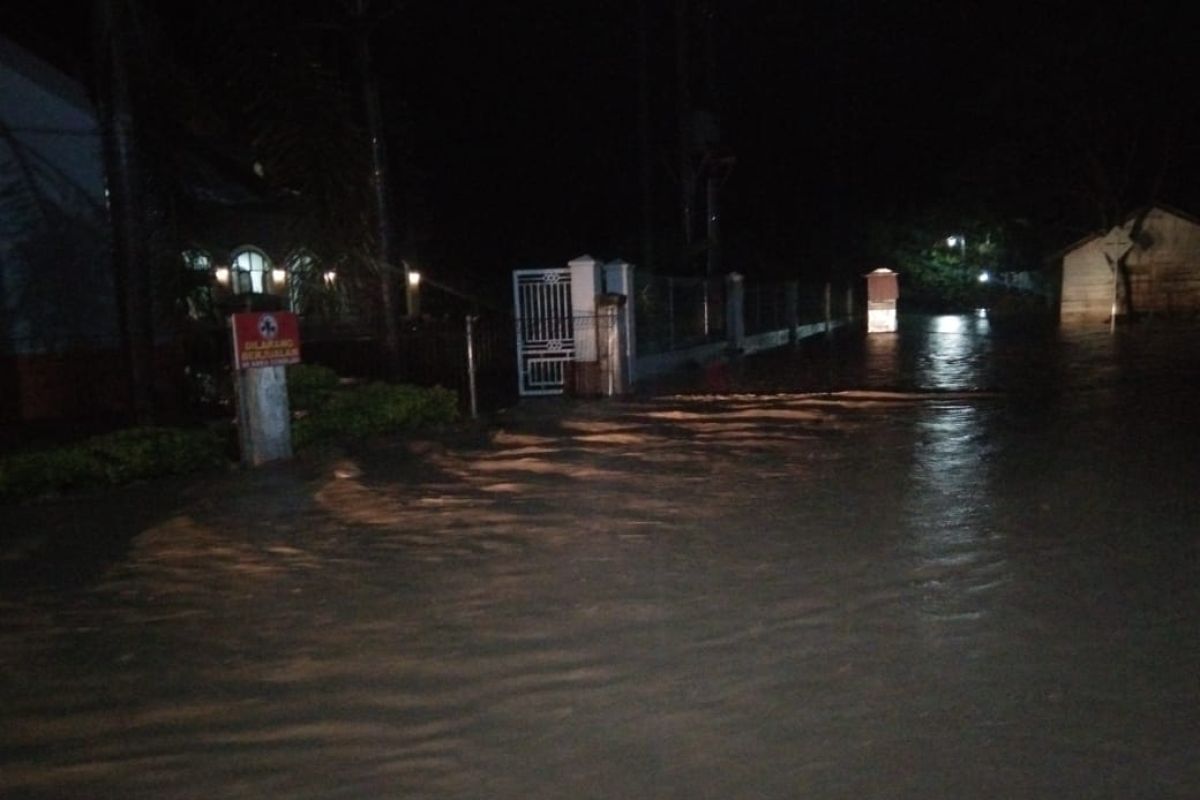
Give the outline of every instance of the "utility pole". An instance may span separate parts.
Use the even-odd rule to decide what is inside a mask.
[[[367,22],[367,0],[354,0],[354,32],[360,83],[363,94],[366,125],[370,148],[371,164],[370,180],[376,227],[376,259],[379,272],[385,355],[391,367],[399,363],[399,337],[395,306],[394,236],[392,231],[386,146],[383,136],[383,126],[379,88],[372,61],[370,45],[370,27]]]
[[[691,250],[693,239],[693,207],[695,188],[695,176],[692,161],[692,118],[689,58],[689,37],[690,17],[688,0],[676,0],[675,12],[676,34],[676,65],[680,198],[683,242],[683,258],[685,269],[690,267]]]
[[[732,159],[720,157],[720,89],[717,77],[716,6],[714,0],[700,0],[699,7],[703,22],[704,44],[704,74],[705,102],[712,119],[712,129],[706,132],[704,161],[706,241],[706,274],[710,280],[721,274],[720,205],[719,200],[720,188]]]
[[[152,420],[154,410],[153,391],[153,312],[149,270],[150,257],[142,186],[143,176],[138,152],[129,66],[131,48],[129,39],[133,18],[132,0],[97,0],[94,6],[93,41],[98,77],[95,94],[102,130],[110,218],[113,226],[113,265],[121,343],[127,373],[132,413],[136,422],[144,424]]]
[[[653,272],[654,230],[651,136],[649,91],[649,44],[647,0],[638,0],[638,132],[642,230],[641,266],[646,271]]]
[[[721,267],[720,229],[719,208],[719,183],[720,179],[717,173],[717,168],[714,164],[709,170],[706,179],[706,227],[707,243],[706,274],[710,279],[719,274]]]

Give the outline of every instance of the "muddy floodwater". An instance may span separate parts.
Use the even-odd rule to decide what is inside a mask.
[[[378,443],[345,456],[0,511],[0,798],[1200,798],[1200,411],[1192,383],[1200,371],[1200,329],[1159,326],[1074,332],[965,317],[905,317],[896,336],[847,333],[711,370],[694,370],[659,394],[621,403],[535,404],[504,415],[490,439],[467,444]]]

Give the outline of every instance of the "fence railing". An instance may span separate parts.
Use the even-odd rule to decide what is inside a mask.
[[[635,273],[636,296],[634,302],[637,337],[637,352],[641,355],[650,355],[722,340],[726,337],[726,291],[724,278],[682,277],[667,276],[650,273]]]
[[[576,345],[575,331],[593,331],[596,343],[608,339],[594,318],[571,326],[560,325],[556,336],[540,336],[527,323],[501,311],[476,313],[468,352],[467,313],[458,311],[437,318],[403,319],[398,327],[398,357],[389,358],[379,329],[359,323],[326,323],[302,319],[302,355],[305,362],[326,365],[346,377],[442,386],[457,392],[464,412],[471,410],[473,360],[476,405],[483,412],[505,407],[517,399],[521,377],[539,369],[558,381],[588,390],[592,383],[604,385],[614,378],[598,360],[593,381],[588,357],[574,358],[569,366],[549,353],[542,359],[531,358],[528,372],[518,360],[518,337],[523,337],[523,355],[532,352],[540,341],[549,350]],[[622,314],[634,313],[634,343],[628,364],[638,375],[651,375],[697,358],[707,358],[726,349],[747,350],[772,346],[814,332],[822,322],[838,323],[849,315],[852,298],[845,286],[791,282],[745,282],[733,276],[713,279],[634,273],[633,292]],[[225,414],[231,385],[229,332],[227,326],[215,321],[209,324],[197,323],[161,349],[171,363],[163,372],[183,372],[181,393],[193,405]],[[15,413],[18,380],[25,380],[32,369],[60,369],[78,377],[93,399],[102,393],[88,366],[101,363],[94,355],[80,355],[79,364],[59,365],[70,353],[56,353],[54,365],[43,359],[18,365],[16,354],[0,365],[0,412]],[[123,367],[115,347],[105,372],[118,377]],[[573,327],[569,342],[561,332]],[[122,389],[114,379],[114,394]]]
[[[826,321],[827,315],[831,319],[843,318],[846,314],[844,290],[835,289],[831,284],[774,282],[750,283],[744,288],[744,314],[746,335],[752,335],[784,329],[793,323],[801,326]],[[789,308],[789,303],[795,303],[795,315],[793,320]]]
[[[463,412],[470,411],[471,384],[465,316],[403,320],[398,328],[398,358],[390,359],[378,331],[360,326],[341,324],[302,323],[301,351],[303,362],[330,367],[343,377],[406,383],[424,386],[439,385],[457,392]],[[512,317],[497,312],[474,317],[472,327],[472,344],[477,404],[480,410],[493,410],[510,404],[517,397],[514,326]],[[217,324],[210,329],[196,330],[187,335],[184,344],[186,361],[195,372],[211,375],[220,382],[230,369],[230,349],[227,329]]]
[[[464,411],[469,410],[472,377],[469,368],[466,316],[403,321],[398,330],[398,353],[394,362],[389,359],[381,339],[372,332],[350,337],[345,330],[329,337],[318,330],[302,333],[302,352],[305,362],[328,366],[344,376],[409,383],[426,386],[440,385],[457,393]],[[515,327],[512,317],[497,313],[475,316],[472,323],[471,355],[475,370],[474,379],[478,408],[492,411],[509,404],[517,397],[517,380],[515,372]]]

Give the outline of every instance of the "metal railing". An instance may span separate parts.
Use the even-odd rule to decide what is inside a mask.
[[[645,273],[635,273],[635,295],[634,302],[637,351],[640,355],[648,355],[675,350],[724,339],[726,334],[726,290],[723,278],[709,279],[702,277],[679,277]]]

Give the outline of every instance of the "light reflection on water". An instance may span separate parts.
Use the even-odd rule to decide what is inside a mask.
[[[974,405],[959,403],[922,408],[918,422],[911,469],[911,487],[904,500],[905,526],[915,558],[914,575],[922,592],[922,613],[934,621],[959,621],[980,618],[994,601],[990,594],[1008,580],[1008,565],[1003,554],[1003,540],[993,533],[996,526],[989,452],[984,442],[985,411]]]
[[[963,603],[966,591],[974,586],[970,579],[981,558],[992,512],[989,461],[985,438],[985,411],[980,404],[955,403],[926,406],[919,411],[911,470],[913,490],[906,496],[906,508],[921,572],[937,575],[924,582],[939,603],[950,609]],[[946,315],[930,318],[925,350],[917,361],[917,384],[929,390],[961,390],[973,388],[982,343],[990,332],[986,316]],[[995,569],[989,559],[988,570]]]
[[[980,361],[986,359],[990,351],[988,337],[990,329],[988,320],[974,315],[944,315],[932,318],[929,324],[932,328],[933,335],[927,337],[928,343],[918,361],[915,379],[920,386],[936,390],[965,390],[981,388],[978,384],[978,366]]]

